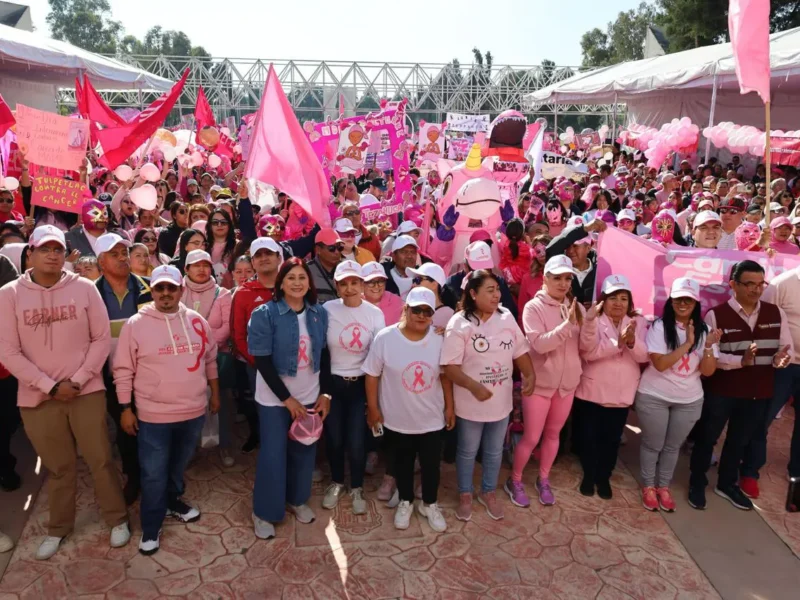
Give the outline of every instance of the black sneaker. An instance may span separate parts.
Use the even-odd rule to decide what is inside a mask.
[[[133,478],[129,478],[124,487],[123,492],[124,498],[127,506],[130,506],[135,503],[138,498],[140,494],[140,482],[138,478],[134,479]]]
[[[715,493],[731,502],[736,508],[743,510],[751,510],[753,507],[753,503],[741,490],[738,486],[734,485],[722,489],[718,487],[715,488]]]
[[[250,436],[247,440],[241,447],[241,454],[248,454],[252,452],[260,447],[260,438]]]
[[[596,485],[597,493],[600,498],[606,500],[610,500],[613,496],[612,489],[610,485],[610,482],[606,480],[607,481],[598,482]]]
[[[168,509],[167,516],[171,516],[184,523],[196,522],[200,517],[200,511],[197,509],[188,505],[181,500],[176,500]]]
[[[21,485],[21,479],[19,475],[13,469],[1,475],[0,476],[0,488],[8,492],[14,491],[18,489]]]
[[[160,529],[155,539],[145,539],[143,536],[139,544],[139,550],[140,554],[147,556],[152,555],[159,551],[160,543],[160,538],[161,532]]]
[[[706,495],[704,486],[690,486],[688,497],[688,502],[690,506],[698,510],[706,510]]]
[[[595,487],[594,483],[586,478],[584,478],[581,483],[579,489],[580,493],[585,496],[590,497],[594,496],[595,491]]]

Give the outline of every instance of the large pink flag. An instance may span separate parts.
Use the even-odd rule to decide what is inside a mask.
[[[250,140],[250,152],[245,171],[245,175],[271,185],[286,193],[323,227],[330,227],[330,216],[327,207],[331,192],[320,162],[292,109],[272,65],[271,64]]]
[[[770,0],[730,0],[729,9],[729,31],[735,63],[736,72],[742,95],[755,90],[765,103],[770,102],[770,77],[769,24]]]

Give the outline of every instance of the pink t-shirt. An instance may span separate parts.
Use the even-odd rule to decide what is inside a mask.
[[[383,311],[386,326],[390,326],[398,323],[402,314],[404,303],[400,297],[390,292],[385,292],[377,306]]]
[[[478,401],[470,391],[459,386],[454,386],[455,410],[457,416],[468,420],[480,422],[494,422],[505,418],[512,410],[512,382],[513,360],[528,352],[530,348],[527,340],[508,309],[501,309],[486,321],[476,324],[475,319],[467,320],[462,312],[455,313],[447,327],[440,361],[441,365],[460,365],[465,374],[479,382],[492,391],[493,395],[488,401]]]

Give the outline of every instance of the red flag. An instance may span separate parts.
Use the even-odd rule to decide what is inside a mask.
[[[109,107],[102,99],[99,94],[92,85],[88,77],[84,77],[84,84],[82,92],[83,100],[86,111],[85,115],[89,119],[106,127],[124,126],[128,123]]]
[[[104,153],[99,162],[108,169],[113,169],[121,164],[163,124],[183,90],[184,86],[189,74],[188,67],[182,77],[169,92],[162,95],[143,111],[130,123],[117,127],[109,127],[98,132],[97,137],[102,145]]]
[[[200,130],[204,127],[218,127],[212,110],[205,95],[203,88],[199,87],[195,111],[196,133],[199,137]],[[220,138],[218,144],[209,150],[221,156],[226,156],[230,158],[234,157],[234,150],[235,142],[228,136],[224,133],[220,131]]]
[[[16,123],[16,121],[9,107],[0,94],[0,137],[3,137],[8,130]]]

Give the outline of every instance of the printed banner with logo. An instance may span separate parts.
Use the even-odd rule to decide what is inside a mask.
[[[451,131],[472,132],[487,132],[490,124],[490,115],[471,115],[456,113],[447,113],[447,129]]]
[[[800,137],[788,137],[784,136],[780,137],[770,136],[770,159],[772,165],[794,166],[795,167],[800,166]]]
[[[578,179],[588,174],[589,170],[586,164],[570,159],[562,155],[551,152],[542,151],[540,160],[533,156],[534,164],[541,164],[541,176],[545,179],[553,179],[562,176],[568,178]]]

